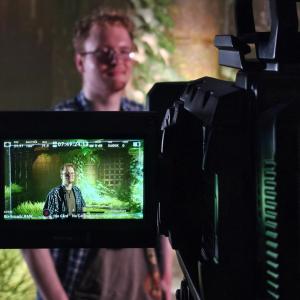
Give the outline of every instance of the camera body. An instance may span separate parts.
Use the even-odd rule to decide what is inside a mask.
[[[187,83],[183,90],[180,82],[170,84],[170,88],[178,87],[178,99],[167,111],[162,127],[162,143],[161,152],[168,185],[161,203],[161,215],[165,216],[165,227],[173,247],[177,250],[178,259],[187,281],[182,284],[178,299],[274,299],[287,299],[300,292],[298,288],[299,274],[299,214],[299,199],[297,179],[299,175],[298,145],[300,102],[299,77],[293,66],[286,65],[281,71],[268,70],[248,72],[240,71],[235,82],[226,82],[207,77]],[[150,106],[151,110],[160,110],[156,103],[165,99],[166,83],[154,85],[149,95]],[[154,99],[151,105],[152,94]]]
[[[168,217],[166,228],[173,246],[177,250],[178,260],[186,277],[176,298],[181,299],[290,299],[300,294],[298,282],[300,278],[299,255],[299,196],[297,179],[299,175],[298,145],[300,78],[299,36],[295,1],[270,1],[272,25],[269,33],[255,32],[251,1],[236,1],[237,36],[216,36],[215,43],[219,50],[219,64],[240,69],[234,82],[226,82],[210,78],[202,78],[188,83],[156,84],[149,94],[149,106],[151,110],[162,112],[168,106],[162,128],[162,156],[170,170],[171,183],[166,194],[167,204],[163,215]],[[256,50],[256,59],[250,60],[245,57],[250,51],[250,43]],[[169,90],[173,100],[173,106],[166,101]],[[173,215],[168,214],[172,202],[175,206]],[[186,141],[186,150],[182,141]]]

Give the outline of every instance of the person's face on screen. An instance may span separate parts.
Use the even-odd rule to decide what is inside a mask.
[[[82,74],[84,88],[90,90],[93,94],[102,93],[112,93],[120,91],[124,89],[130,78],[132,73],[133,65],[132,57],[133,43],[127,30],[122,26],[118,24],[105,24],[101,26],[98,24],[93,24],[88,37],[83,44],[84,52],[76,55],[76,64],[78,71]]]
[[[68,166],[66,167],[65,167],[61,173],[62,184],[64,185],[68,185],[74,183],[75,179],[75,172],[73,168],[74,167]]]

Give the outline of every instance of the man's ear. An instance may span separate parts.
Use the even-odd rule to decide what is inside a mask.
[[[84,71],[83,58],[84,60],[83,56],[77,53],[76,53],[74,57],[75,63],[77,70],[81,75]]]

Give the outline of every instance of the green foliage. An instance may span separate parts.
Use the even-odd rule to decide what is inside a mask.
[[[0,299],[12,300],[35,299],[35,289],[34,284],[27,267],[21,255],[19,250],[14,250],[10,249],[8,250],[0,250]]]
[[[19,193],[23,191],[23,187],[15,183],[12,183],[10,187],[9,186],[5,186],[5,199],[9,198],[10,193],[15,194],[15,193]]]
[[[128,199],[130,199],[130,190],[127,185],[124,184],[122,185],[117,188],[116,187],[116,192],[117,198],[121,200],[122,201],[128,202]]]
[[[97,152],[102,151],[98,149],[94,149],[87,147],[83,147],[80,149],[76,149],[68,153],[68,157],[71,162],[75,164],[76,170],[76,174],[78,182],[82,183],[83,186],[83,181],[85,180],[84,175],[84,166],[85,166],[89,163],[98,164],[100,159],[98,154],[97,156]]]
[[[135,14],[133,20],[137,29],[136,39],[135,40],[138,50],[137,59],[138,63],[135,68],[133,79],[133,86],[134,90],[131,95],[134,99],[144,101],[146,94],[155,82],[164,81],[174,81],[182,79],[170,64],[170,57],[175,48],[175,44],[170,34],[170,30],[173,26],[173,21],[168,11],[168,7],[172,2],[172,0],[130,0],[131,7],[132,7]]]
[[[129,204],[128,208],[130,212],[134,213],[138,213],[142,211],[142,206],[140,202],[141,201],[131,201]]]
[[[97,210],[100,208],[98,207],[105,209],[109,208],[110,209],[127,209],[128,207],[127,203],[124,202],[112,197],[105,197],[101,202],[100,206],[99,203],[99,202],[88,203],[92,206],[87,206],[86,211],[90,211]]]
[[[80,182],[78,182],[78,186],[80,189],[84,198],[86,203],[92,203],[94,202],[99,204],[99,202],[103,202],[104,199],[111,198],[112,194],[112,190],[107,187],[98,180],[94,183],[90,182],[90,181],[87,177],[82,175],[81,178]]]
[[[120,186],[112,188],[105,185],[101,180],[93,178],[89,178],[84,174],[85,162],[84,158],[79,160],[80,156],[76,155],[72,162],[76,164],[78,181],[77,184],[81,191],[84,199],[88,207],[87,212],[92,207],[115,209],[124,209],[130,213],[139,213],[142,208],[141,202],[143,190],[142,171],[142,162],[140,162],[141,157],[137,156],[143,156],[142,152],[133,148],[130,148],[128,153],[130,156],[130,169],[129,171],[130,185],[125,182]],[[97,160],[101,159],[98,156]],[[98,161],[92,163],[97,163]]]
[[[131,157],[130,164],[130,176],[131,180],[130,189],[130,196],[131,194],[130,200],[129,207],[132,212],[137,212],[142,210],[142,206],[141,199],[143,199],[143,151],[139,148],[130,148],[128,153]]]
[[[18,215],[31,215],[34,217],[40,217],[44,214],[42,212],[43,210],[44,202],[32,202],[28,201],[22,203],[15,208],[13,210],[13,214]]]
[[[83,179],[79,185],[78,185],[82,193],[84,199],[87,205],[87,206],[108,207],[111,209],[128,209],[129,206],[128,203],[129,196],[128,191],[129,191],[128,187],[122,187],[114,189],[110,188],[105,185],[98,179],[95,184],[91,183],[85,176]],[[89,209],[86,210],[89,211]]]

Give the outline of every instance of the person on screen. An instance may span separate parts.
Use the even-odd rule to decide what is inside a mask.
[[[38,299],[73,300],[88,299],[111,300],[171,300],[171,248],[166,238],[162,238],[156,249],[151,248],[93,249],[29,249],[22,251],[38,287]],[[125,88],[129,81],[132,74],[134,63],[133,59],[135,50],[133,24],[129,17],[122,13],[97,11],[81,19],[75,27],[73,42],[75,53],[75,63],[82,80],[82,89],[77,96],[55,106],[54,110],[73,111],[139,111],[144,110],[144,106],[125,97]]]
[[[60,171],[61,180],[62,182],[60,186],[55,187],[48,193],[45,204],[43,209],[43,213],[45,217],[55,218],[76,217],[83,217],[83,207],[85,206],[85,202],[82,196],[80,189],[74,185],[75,179],[75,169],[74,165],[70,163],[65,163],[62,167]]]

